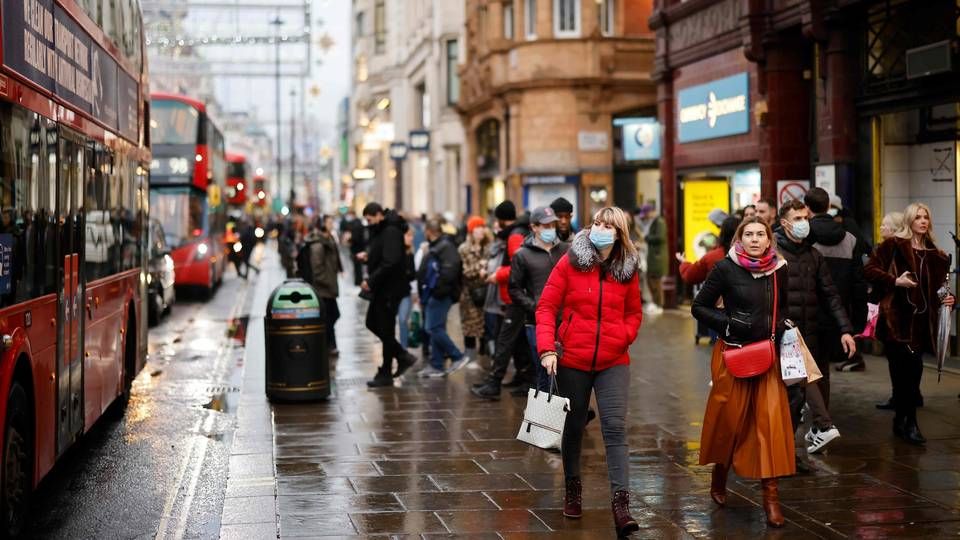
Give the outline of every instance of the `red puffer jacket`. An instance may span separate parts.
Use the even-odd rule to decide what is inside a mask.
[[[556,350],[555,341],[560,341],[562,348],[560,366],[587,371],[598,371],[630,362],[628,348],[636,338],[642,319],[642,310],[636,258],[626,258],[602,273],[599,254],[588,238],[589,229],[577,234],[567,255],[556,264],[541,295],[536,313],[536,339],[538,354]]]

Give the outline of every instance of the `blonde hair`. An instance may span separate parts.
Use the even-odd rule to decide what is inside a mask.
[[[892,231],[891,235],[889,237],[895,236],[904,226],[904,213],[895,211],[886,214],[881,221],[881,227],[885,226]]]
[[[605,207],[596,212],[594,216],[593,222],[597,222],[612,226],[617,232],[617,238],[611,256],[613,260],[619,262],[628,257],[638,259],[638,253],[636,247],[631,239],[629,221],[627,214],[623,210],[618,207]]]
[[[935,247],[932,214],[929,207],[922,203],[910,203],[903,212],[903,221],[902,226],[895,234],[896,237],[913,240],[914,234],[912,225],[921,210],[925,210],[930,222],[926,235],[926,240]]]

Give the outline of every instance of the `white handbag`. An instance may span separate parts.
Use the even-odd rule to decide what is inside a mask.
[[[570,410],[570,400],[555,394],[557,388],[555,376],[550,376],[550,392],[543,392],[534,388],[529,388],[527,404],[524,413],[524,417],[517,436],[519,440],[543,449],[560,449],[565,422],[567,414]]]

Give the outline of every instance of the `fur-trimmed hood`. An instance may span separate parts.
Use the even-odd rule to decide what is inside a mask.
[[[573,268],[582,272],[590,271],[594,268],[602,264],[598,251],[589,238],[590,227],[576,234],[567,255]],[[613,262],[609,269],[610,275],[617,281],[621,283],[627,283],[633,278],[638,268],[638,258],[634,255],[626,255],[622,260]]]

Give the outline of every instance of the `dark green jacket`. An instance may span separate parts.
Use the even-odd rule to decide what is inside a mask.
[[[663,217],[657,216],[650,225],[648,232],[645,238],[648,247],[647,260],[647,275],[655,278],[665,276],[668,272],[669,259],[667,253],[667,227]]]

